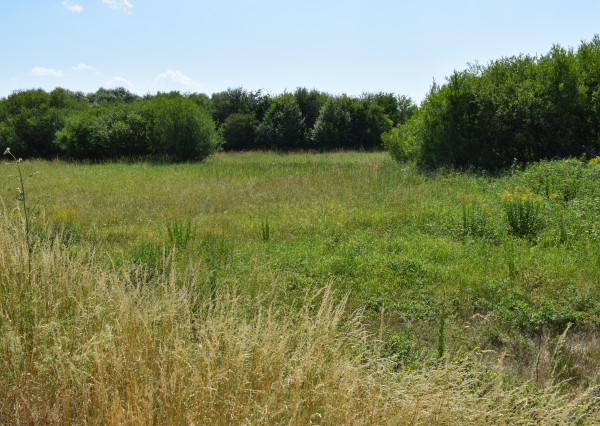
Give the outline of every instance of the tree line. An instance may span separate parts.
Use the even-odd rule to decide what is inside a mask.
[[[10,147],[12,152],[21,157],[86,159],[143,158],[151,157],[179,161],[201,160],[219,148],[230,151],[259,149],[294,150],[382,149],[382,134],[404,124],[417,109],[410,98],[389,93],[364,94],[360,97],[334,96],[315,90],[299,88],[293,92],[274,96],[258,91],[248,91],[242,88],[231,88],[209,96],[205,94],[171,92],[141,97],[123,88],[99,90],[88,94],[58,88],[49,92],[39,89],[18,91],[0,100],[0,150]]]
[[[600,38],[597,34],[590,42],[584,42],[576,49],[568,49],[555,45],[547,54],[538,56],[523,55],[508,57],[490,62],[487,66],[473,65],[465,70],[453,72],[443,85],[434,84],[427,96],[411,119],[384,135],[384,143],[395,158],[401,161],[412,158],[423,168],[435,168],[443,166],[496,170],[508,167],[516,161],[524,163],[540,160],[598,154],[600,150]]]

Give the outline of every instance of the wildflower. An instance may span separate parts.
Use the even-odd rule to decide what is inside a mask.
[[[571,184],[573,183],[573,179],[572,178],[569,178],[565,179],[565,181],[567,184]]]
[[[512,203],[513,201],[513,196],[509,191],[505,190],[500,196],[502,202],[505,203]]]
[[[10,155],[11,153],[10,149],[11,148],[7,147],[3,154],[4,155]]]
[[[600,165],[600,156],[597,156],[589,161],[589,165],[591,166],[595,166]]]

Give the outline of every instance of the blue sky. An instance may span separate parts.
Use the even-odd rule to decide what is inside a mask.
[[[600,33],[600,2],[596,1],[437,1],[268,0],[3,0],[0,6],[0,51],[3,55],[0,70],[0,98],[18,89],[63,87],[88,92],[104,87],[123,86],[138,94],[170,90],[211,93],[240,86],[250,90],[262,89],[275,94],[301,86],[339,94],[359,95],[363,92],[392,92],[409,96],[417,102],[422,100],[434,80],[441,82],[455,69],[464,69],[470,61],[486,64],[489,60],[521,53],[546,53],[553,44],[574,47]]]

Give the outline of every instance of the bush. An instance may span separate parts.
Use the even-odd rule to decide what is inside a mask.
[[[447,166],[495,170],[509,167],[516,160],[526,162],[596,153],[600,148],[598,102],[600,71],[600,40],[596,36],[591,43],[583,43],[576,55],[573,51],[554,46],[545,56],[535,57],[520,55],[493,61],[487,66],[473,66],[463,71],[455,71],[443,86],[434,85],[418,112],[409,120],[406,131],[396,133],[395,137],[404,141],[387,144],[394,147],[413,146],[418,147],[416,158],[419,165],[424,168]]]
[[[80,159],[101,159],[142,156],[148,154],[148,149],[146,141],[146,129],[147,121],[143,114],[139,104],[122,104],[116,107],[103,106],[88,110],[79,114],[72,115],[68,118],[64,128],[56,134],[55,143],[68,157]]]
[[[219,132],[224,142],[224,149],[228,151],[231,150],[249,150],[255,148],[256,131],[258,124],[253,114],[241,114],[235,113],[230,115],[220,127]]]
[[[185,98],[178,94],[159,94],[145,104],[143,110],[147,120],[146,136],[149,146],[150,154],[170,158],[176,161],[186,161],[201,160],[212,154],[219,146],[218,138],[215,127],[209,112],[199,107],[194,101]]]
[[[56,132],[62,128],[69,115],[88,108],[87,102],[78,101],[72,93],[62,89],[58,88],[49,93],[40,89],[15,92],[6,99],[1,101],[0,116],[0,147],[3,151],[9,146],[18,157],[33,157],[51,158],[59,153],[55,146],[52,142]]]
[[[307,148],[307,136],[304,131],[304,120],[300,108],[293,95],[289,94],[286,94],[274,99],[263,120],[257,129],[258,139],[260,147],[284,150],[295,149],[302,149]]]
[[[347,96],[328,99],[321,110],[312,132],[312,139],[314,146],[321,150],[336,149],[344,147],[351,138],[351,101]]]

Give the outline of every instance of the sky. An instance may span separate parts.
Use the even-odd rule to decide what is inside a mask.
[[[575,48],[584,40],[590,40],[600,32],[600,2],[573,0],[436,1],[345,0],[2,0],[0,4],[0,97],[6,97],[15,90],[38,88],[49,90],[58,87],[89,93],[101,88],[124,87],[140,95],[162,91],[200,92],[210,94],[236,87],[278,94],[301,87],[337,94],[359,95],[364,92],[390,92],[411,97],[417,104],[425,97],[434,81],[441,83],[455,70],[465,69],[469,63],[487,64],[490,60],[521,54],[546,54],[553,44]]]

